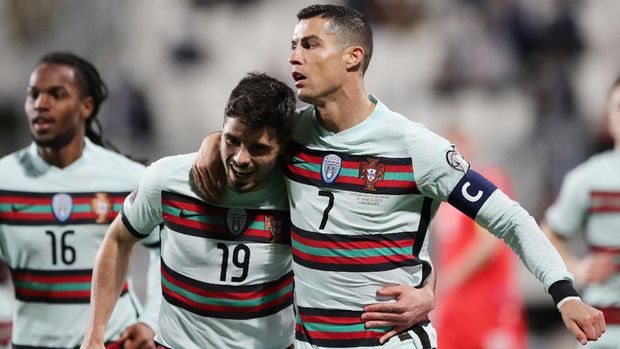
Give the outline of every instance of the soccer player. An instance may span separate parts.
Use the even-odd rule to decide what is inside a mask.
[[[42,57],[30,75],[25,103],[25,109],[33,142],[30,146],[0,159],[0,256],[9,266],[15,291],[12,343],[13,348],[77,348],[83,340],[83,325],[87,321],[94,259],[107,227],[120,209],[123,198],[137,185],[143,166],[103,147],[97,117],[100,106],[107,96],[107,90],[98,72],[92,64],[74,54],[53,52]],[[129,285],[125,282],[119,293],[122,297],[105,334],[105,342],[123,341],[126,348],[154,348],[153,338],[158,304],[151,301],[150,312],[143,313]],[[154,270],[152,274],[156,276],[159,258],[155,258]],[[137,341],[147,343],[136,346]],[[154,248],[152,254],[159,254]]]
[[[226,168],[227,188],[221,202],[215,205],[201,199],[191,182],[191,169],[197,153],[162,158],[148,168],[137,189],[125,202],[122,214],[112,224],[97,259],[95,276],[94,305],[85,343],[81,348],[101,348],[103,331],[121,286],[133,245],[161,223],[166,224],[162,236],[161,278],[163,297],[156,340],[161,348],[189,349],[216,348],[292,348],[294,330],[293,301],[293,276],[291,266],[290,225],[284,177],[278,169],[277,161],[290,132],[291,121],[295,108],[294,92],[283,83],[264,74],[251,73],[240,81],[231,93],[225,111],[221,144],[221,157]]]
[[[292,41],[290,61],[298,97],[312,106],[300,111],[294,127],[285,165],[291,213],[291,232],[297,316],[295,348],[299,349],[348,347],[379,348],[386,328],[376,328],[366,320],[385,308],[385,304],[375,304],[377,289],[394,284],[421,286],[428,278],[432,270],[427,251],[429,225],[441,201],[448,201],[511,246],[552,296],[567,326],[582,344],[598,338],[605,329],[602,313],[582,302],[560,257],[526,211],[472,169],[452,144],[418,124],[390,110],[375,97],[366,93],[363,77],[372,55],[372,32],[365,18],[353,9],[331,5],[313,5],[300,10]],[[383,345],[392,348],[436,348],[436,334],[429,321],[423,321],[393,337]],[[207,153],[199,164],[206,195],[214,190],[210,175],[218,173],[203,163],[216,164]],[[213,143],[208,138],[202,151],[208,153]]]
[[[566,174],[556,201],[546,212],[543,230],[563,257],[570,271],[575,274],[576,283],[586,286],[583,299],[602,311],[608,324],[606,333],[595,343],[591,343],[587,348],[620,348],[620,342],[620,77],[618,77],[610,90],[608,101],[609,130],[615,142],[614,149],[594,156]],[[565,240],[575,235],[582,227],[585,233],[585,239],[590,252],[583,258],[578,258],[567,249]]]

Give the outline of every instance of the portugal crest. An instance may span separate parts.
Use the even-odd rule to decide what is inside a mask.
[[[265,228],[266,231],[270,232],[270,233],[275,240],[276,236],[280,234],[282,229],[282,221],[278,220],[273,216],[267,215],[264,222]]]
[[[378,181],[384,179],[384,165],[379,163],[379,159],[368,159],[368,162],[360,162],[359,173],[359,178],[363,178],[365,185],[365,190],[376,191],[376,189],[374,186]]]
[[[334,182],[339,174],[342,164],[342,159],[338,156],[334,154],[329,154],[323,158],[321,169],[321,173],[323,181],[327,184]]]
[[[108,220],[108,216],[112,209],[112,203],[110,199],[106,193],[96,193],[95,196],[91,201],[91,206],[93,211],[97,216],[96,223],[106,223]]]
[[[247,221],[247,213],[245,209],[239,208],[231,208],[227,210],[226,217],[226,223],[228,231],[230,234],[236,237],[242,234],[246,227]]]
[[[57,220],[61,223],[68,221],[71,215],[73,206],[72,198],[69,194],[63,193],[57,193],[52,198],[52,210],[54,215]]]

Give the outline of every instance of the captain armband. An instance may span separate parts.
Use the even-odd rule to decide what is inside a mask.
[[[448,198],[448,202],[453,206],[471,218],[474,219],[483,205],[497,188],[494,184],[470,168],[455,187]]]

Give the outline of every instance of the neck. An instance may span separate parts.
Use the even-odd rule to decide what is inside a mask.
[[[62,169],[70,165],[79,159],[81,156],[85,145],[84,136],[80,136],[76,135],[71,142],[64,146],[59,148],[46,146],[37,146],[37,153],[44,161],[51,165]]]
[[[346,130],[355,126],[366,120],[374,110],[375,104],[370,101],[361,80],[352,86],[346,87],[346,85],[341,88],[325,100],[315,104],[319,112],[319,119],[321,126],[330,131],[336,133]]]

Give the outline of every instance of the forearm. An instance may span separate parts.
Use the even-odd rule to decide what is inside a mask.
[[[566,267],[559,254],[541,231],[532,217],[521,207],[498,190],[492,194],[478,214],[476,221],[482,226],[498,237],[504,240],[517,254],[529,271],[544,284],[546,290],[550,292],[557,304],[557,298],[567,294],[577,294],[572,285],[572,275],[567,271]],[[554,288],[550,288],[552,284],[557,284]]]
[[[565,263],[569,271],[574,274],[576,273],[578,264],[578,260],[573,254],[569,252],[563,239],[559,237],[547,223],[543,223],[541,226],[541,229],[546,236],[554,247],[558,252]]]
[[[103,343],[105,330],[128,273],[134,242],[131,237],[124,236],[129,234],[118,216],[112,223],[98,251],[95,263],[91,293],[91,306],[89,322],[86,332],[86,341],[91,341],[99,343]]]

